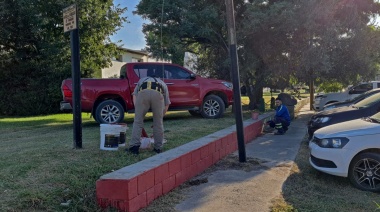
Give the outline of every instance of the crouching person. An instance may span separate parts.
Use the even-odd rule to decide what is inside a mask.
[[[282,100],[280,98],[276,98],[275,102],[276,108],[276,113],[273,119],[267,122],[266,124],[270,126],[272,128],[274,128],[278,131],[273,134],[277,135],[282,135],[287,131],[291,121],[290,116],[288,109],[285,105],[282,104]]]

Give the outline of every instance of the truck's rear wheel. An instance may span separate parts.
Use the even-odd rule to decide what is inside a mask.
[[[97,106],[94,119],[99,123],[109,124],[114,123],[119,123],[123,121],[124,119],[124,110],[121,104],[118,102],[114,100],[107,100],[102,102]]]
[[[213,95],[208,95],[210,96],[206,96],[204,100],[203,100],[201,113],[202,117],[212,119],[221,118],[225,110],[225,106],[223,101],[219,96]]]

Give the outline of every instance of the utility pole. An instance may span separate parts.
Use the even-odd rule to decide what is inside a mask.
[[[240,89],[240,81],[239,77],[238,58],[237,54],[236,35],[235,24],[234,11],[234,7],[233,0],[225,0],[226,7],[227,23],[229,43],[230,47],[229,49],[231,64],[231,70],[233,81],[233,88],[235,115],[236,124],[237,132],[238,150],[239,154],[239,162],[246,162],[246,155],[244,139],[243,121],[242,116],[241,98]]]

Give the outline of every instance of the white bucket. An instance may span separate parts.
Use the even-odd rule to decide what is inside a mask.
[[[101,140],[100,145],[100,149],[103,150],[117,150],[119,146],[125,146],[126,136],[126,131],[128,128],[126,124],[101,124],[100,127]]]

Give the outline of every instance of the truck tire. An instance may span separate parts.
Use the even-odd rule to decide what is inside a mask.
[[[219,96],[213,95],[209,95],[205,97],[202,104],[202,108],[201,113],[202,117],[212,119],[216,119],[222,117],[223,114],[225,110],[225,105],[223,101]]]
[[[118,102],[114,100],[107,100],[102,102],[97,106],[94,119],[99,123],[102,124],[106,124],[119,123],[123,121],[124,119],[124,110],[121,104]]]

